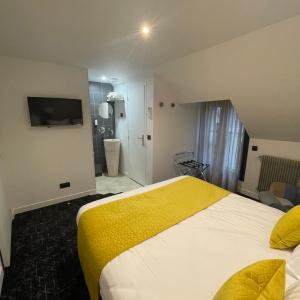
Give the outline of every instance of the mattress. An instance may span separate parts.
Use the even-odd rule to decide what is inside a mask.
[[[119,255],[107,264],[104,268],[99,279],[100,291],[103,300],[145,300],[162,299],[166,300],[187,299],[212,299],[217,290],[231,275],[248,265],[259,260],[271,258],[279,258],[288,259],[291,255],[290,250],[277,250],[269,248],[269,238],[274,225],[283,213],[277,210],[235,194],[230,194],[208,208],[183,221]],[[82,207],[78,213],[77,222],[83,212],[99,205],[148,191],[183,178],[179,177],[159,183],[90,203]]]

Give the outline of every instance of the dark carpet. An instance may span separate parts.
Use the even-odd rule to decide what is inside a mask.
[[[28,299],[42,300],[63,299],[89,299],[87,290],[79,262],[77,251],[77,236],[76,216],[79,209],[83,205],[96,200],[107,197],[113,194],[99,195],[89,196],[16,215],[12,225],[12,241],[11,266],[5,269],[5,276],[2,291],[1,300]]]

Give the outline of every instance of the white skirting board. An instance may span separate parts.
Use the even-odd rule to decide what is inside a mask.
[[[13,219],[15,215],[21,213],[32,210],[44,207],[51,205],[56,204],[67,201],[76,199],[82,197],[96,194],[96,189],[94,189],[92,190],[85,191],[78,193],[69,195],[57,198],[50,199],[45,201],[39,202],[32,204],[12,209],[12,219]]]
[[[4,271],[1,265],[0,267],[0,294],[1,296],[2,287],[4,276]]]

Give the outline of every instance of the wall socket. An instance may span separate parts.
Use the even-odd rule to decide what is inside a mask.
[[[70,182],[64,182],[66,183],[61,183],[60,185],[60,189],[62,189],[70,187]]]

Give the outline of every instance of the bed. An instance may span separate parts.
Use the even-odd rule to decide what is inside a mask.
[[[276,209],[264,205],[236,194],[231,193],[205,209],[120,254],[105,265],[99,278],[99,289],[103,300],[145,300],[162,299],[166,300],[187,299],[194,299],[201,300],[212,299],[219,287],[233,274],[246,266],[259,260],[271,258],[280,258],[289,260],[292,252],[288,250],[277,250],[269,248],[269,238],[274,225],[283,213]],[[183,179],[183,176],[96,201],[83,206],[79,211],[77,217],[77,225],[84,213],[101,205],[157,189]],[[290,280],[287,276],[287,287]]]

